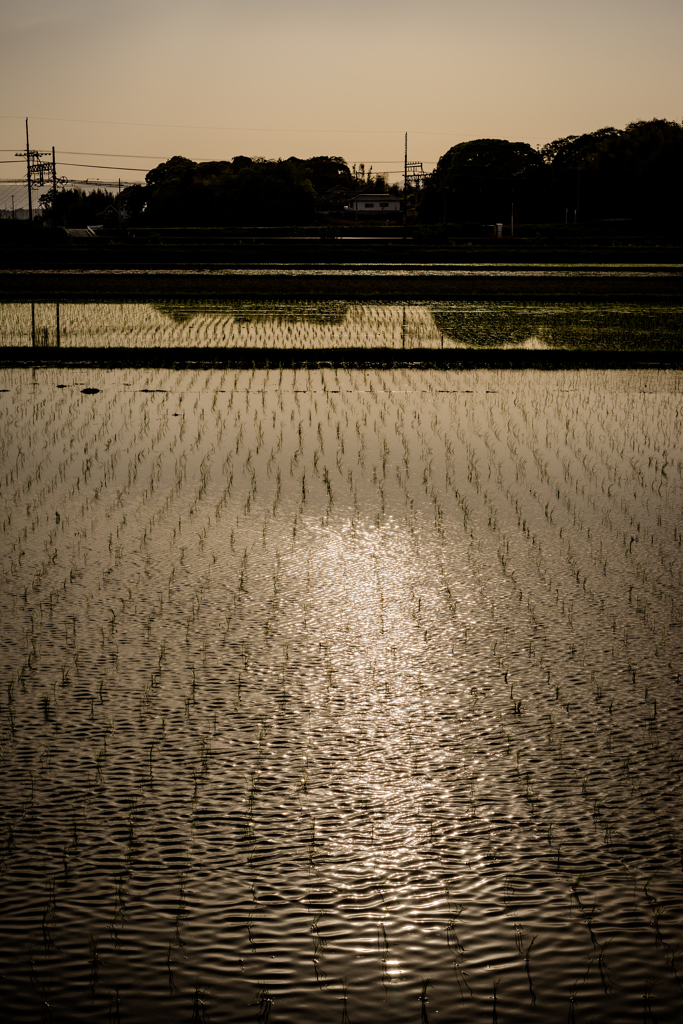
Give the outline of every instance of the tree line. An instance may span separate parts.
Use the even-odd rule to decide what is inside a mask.
[[[537,149],[526,143],[484,138],[458,144],[442,155],[419,200],[420,218],[427,223],[500,222],[509,223],[514,210],[515,220],[528,223],[592,223],[600,221],[634,221],[646,224],[681,224],[683,213],[681,182],[683,178],[683,124],[660,119],[633,122],[622,129],[609,127],[581,135],[559,138]]]
[[[110,203],[127,213],[132,222],[152,227],[184,226],[201,227],[236,225],[262,226],[317,223],[320,199],[335,189],[352,193],[357,191],[384,192],[388,188],[383,176],[354,172],[341,157],[318,156],[307,159],[268,160],[238,156],[229,161],[213,161],[198,163],[181,156],[175,156],[147,172],[144,185],[133,185],[123,190],[119,196],[98,192],[89,196],[76,189],[60,192],[53,203],[51,195],[47,197],[53,219],[69,226],[79,226],[74,222],[87,214],[95,224],[98,205],[101,212]]]
[[[559,138],[538,149],[526,143],[484,138],[457,144],[444,153],[422,187],[409,194],[410,218],[425,224],[479,225],[500,222],[547,224],[622,221],[678,226],[683,223],[683,124],[661,119],[634,122],[621,129],[607,127],[587,134]],[[341,215],[342,203],[332,213],[324,198],[332,193],[401,191],[398,185],[388,186],[382,175],[357,175],[341,157],[318,156],[306,159],[267,160],[238,156],[231,160],[198,163],[179,155],[147,172],[145,184],[125,188],[118,197],[103,191],[87,194],[75,188],[47,196],[48,213],[52,222],[72,226],[97,222],[98,213],[110,203],[127,213],[132,224],[163,227],[178,226],[279,225],[316,224]]]

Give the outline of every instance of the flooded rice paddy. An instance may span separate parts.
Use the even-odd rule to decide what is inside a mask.
[[[198,347],[297,348],[312,349],[344,347],[406,349],[425,348],[554,349],[606,351],[651,350],[680,350],[683,340],[683,307],[674,303],[588,303],[484,301],[449,301],[412,303],[329,301],[246,301],[196,300],[192,301],[60,303],[0,303],[0,345],[48,347]]]
[[[683,1009],[683,808],[681,738],[683,719],[683,378],[679,372],[206,372],[6,369],[0,373],[1,660],[0,982],[4,1020],[522,1022],[680,1020]],[[150,318],[180,332],[184,324],[151,307],[113,307]]]

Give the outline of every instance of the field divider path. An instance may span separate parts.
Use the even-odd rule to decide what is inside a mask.
[[[316,271],[274,269],[196,268],[129,270],[38,270],[0,270],[0,299],[42,301],[73,301],[93,299],[118,298],[154,300],[167,297],[246,298],[393,299],[397,301],[420,299],[561,299],[567,301],[636,301],[653,298],[679,300],[683,294],[683,274],[678,270],[636,271],[589,269],[565,271],[527,270],[520,271],[467,269],[380,271],[373,268],[346,270],[340,267]]]
[[[410,368],[463,370],[468,369],[566,370],[585,369],[601,370],[618,369],[683,369],[683,352],[651,351],[612,352],[579,350],[448,349],[415,348],[411,349],[342,347],[309,349],[297,348],[281,349],[257,347],[185,348],[172,347],[134,348],[130,347],[44,348],[24,346],[0,346],[0,367],[142,368],[195,369],[371,369]]]

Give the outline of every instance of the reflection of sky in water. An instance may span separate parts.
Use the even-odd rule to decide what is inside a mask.
[[[227,1004],[235,1021],[253,1021],[270,991],[273,1020],[339,1019],[345,977],[351,1021],[415,1021],[422,979],[431,977],[429,1018],[490,1022],[492,985],[500,978],[500,1021],[565,1020],[570,987],[581,976],[581,1009],[641,1021],[643,976],[661,978],[657,1019],[674,1023],[678,990],[665,958],[681,927],[679,748],[681,642],[681,377],[678,373],[231,372],[4,370],[0,426],[7,483],[0,496],[3,523],[2,654],[7,673],[0,720],[5,770],[0,779],[2,824],[13,829],[3,851],[5,906],[0,926],[0,965],[12,1014],[35,994],[22,980],[32,941],[35,978],[51,981],[50,1003],[86,1020],[115,987],[134,1018],[188,1019],[196,984],[207,988],[211,1019]],[[615,935],[604,962],[620,980],[605,994],[594,952]],[[87,935],[99,936],[100,981],[91,995]],[[665,904],[657,944],[652,907]],[[524,955],[536,934],[528,975]]]

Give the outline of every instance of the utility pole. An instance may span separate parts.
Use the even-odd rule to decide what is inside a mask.
[[[404,228],[403,237],[404,243],[407,239],[407,213],[408,179],[408,134],[406,131],[405,136],[404,167]]]
[[[32,222],[32,195],[31,166],[31,159],[29,143],[29,135],[28,118],[26,118],[26,149],[27,171],[28,202],[29,216],[29,222]]]
[[[52,164],[40,160],[49,153],[30,150],[28,117],[26,120],[26,149],[25,153],[27,169],[27,179],[29,222],[33,219],[32,187],[43,187],[46,175],[52,173],[53,187],[56,192],[56,182],[65,183],[66,179],[57,179],[54,149],[52,151]],[[23,151],[14,154],[19,157],[24,156]]]

